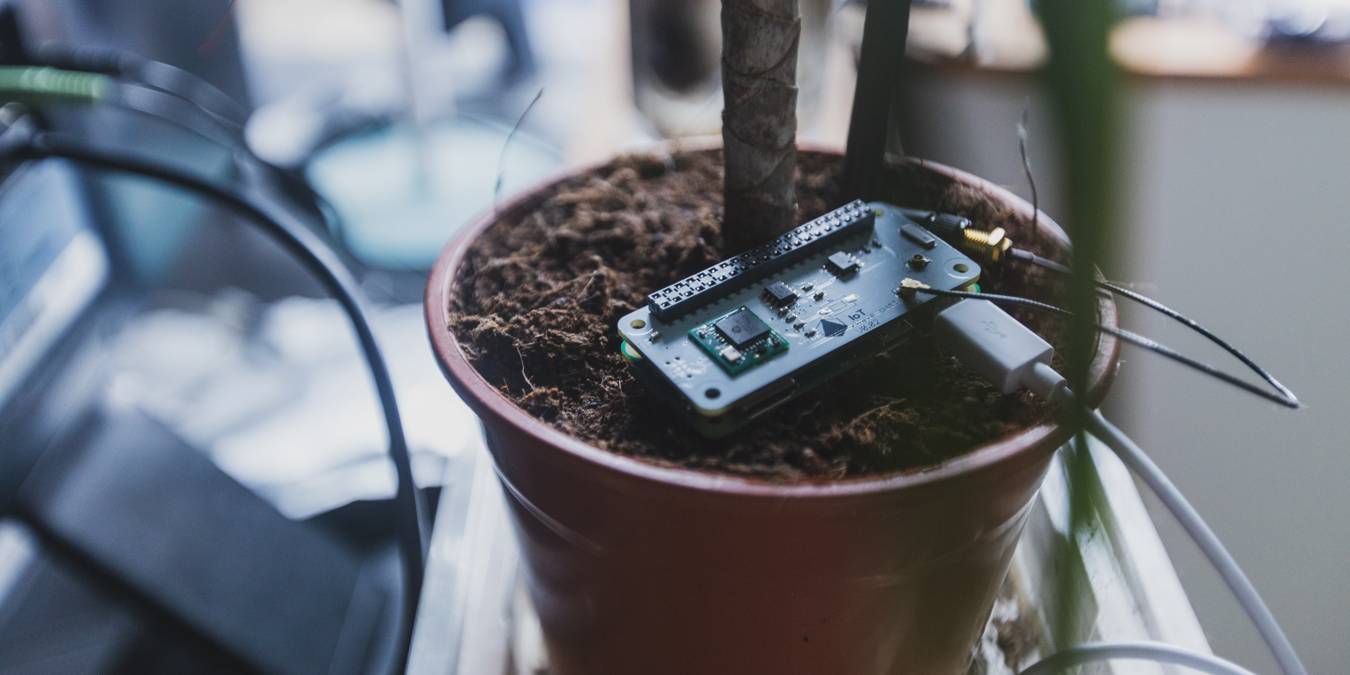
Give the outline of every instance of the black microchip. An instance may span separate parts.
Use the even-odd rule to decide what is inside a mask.
[[[790,287],[782,282],[774,282],[765,289],[765,295],[771,304],[781,307],[791,303],[797,299],[797,293]]]
[[[827,266],[830,272],[838,276],[845,276],[856,272],[858,268],[858,264],[851,254],[843,252],[837,252],[827,257]]]
[[[738,349],[743,349],[769,335],[771,331],[770,327],[751,311],[744,307],[718,320],[714,325],[718,333],[730,344]]]

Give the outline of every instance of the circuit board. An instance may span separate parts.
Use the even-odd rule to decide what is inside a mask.
[[[902,297],[896,291],[902,279],[909,278],[935,288],[951,290],[970,286],[979,279],[980,265],[922,227],[902,209],[883,203],[853,202],[786,233],[771,243],[734,257],[651,294],[647,305],[621,318],[617,327],[624,340],[623,354],[650,385],[664,391],[700,431],[709,436],[723,436],[791,398],[843,372],[864,359],[897,346],[941,302],[923,294]]]

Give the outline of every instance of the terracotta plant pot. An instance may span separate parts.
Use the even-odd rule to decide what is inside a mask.
[[[482,420],[522,547],[528,588],[541,619],[554,675],[773,675],[962,673],[967,666],[1053,452],[1068,439],[1069,430],[1048,422],[984,445],[962,456],[921,471],[827,482],[783,484],[667,467],[604,451],[564,434],[526,413],[475,372],[447,325],[447,303],[456,274],[475,238],[499,220],[513,222],[532,211],[557,187],[556,180],[521,195],[494,213],[461,231],[443,252],[430,277],[425,308],[431,341],[446,377]],[[925,162],[919,169],[978,190],[1030,220],[1031,206],[1005,190],[957,170]],[[1099,402],[1115,370],[1117,342],[1104,336],[1098,343],[1089,397]],[[1066,242],[1063,230],[1041,215],[1041,241]],[[1103,299],[1099,320],[1115,324],[1115,306]]]

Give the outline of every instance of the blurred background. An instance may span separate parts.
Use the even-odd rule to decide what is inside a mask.
[[[386,530],[394,484],[375,398],[341,312],[279,247],[195,199],[142,182],[46,162],[14,170],[0,184],[0,497],[52,518],[51,531],[0,519],[0,672],[173,672],[205,649],[235,671],[238,650],[283,673],[306,653],[272,644],[305,617],[319,653],[355,630],[369,636],[349,658],[353,672],[387,657],[392,637],[375,627],[396,612],[397,568]],[[126,110],[56,110],[40,123],[274,193],[338,250],[375,306],[374,320],[403,404],[418,483],[438,509],[431,561],[457,571],[427,581],[445,603],[421,610],[430,625],[456,625],[496,562],[513,559],[509,544],[469,557],[470,535],[493,521],[443,485],[491,486],[473,417],[444,383],[427,347],[420,304],[426,270],[454,230],[545,176],[661,141],[717,135],[721,123],[719,1],[706,0],[1,0],[0,45],[6,63],[49,42],[123,49],[186,69],[244,104],[245,112],[228,140]],[[1350,400],[1350,325],[1342,273],[1350,230],[1350,0],[1121,0],[1111,51],[1124,76],[1120,231],[1105,272],[1195,317],[1248,351],[1298,393],[1308,408],[1293,414],[1129,350],[1108,408],[1188,494],[1244,566],[1314,672],[1343,672],[1350,659],[1350,490],[1350,428],[1339,417]],[[1051,125],[1038,75],[1046,47],[1030,7],[1020,0],[915,0],[906,63],[898,68],[903,152],[957,166],[1031,198],[1017,139],[1024,116],[1039,204],[1052,218],[1064,211]],[[303,550],[274,560],[302,571],[333,558],[339,573],[288,589],[282,574],[270,588],[294,594],[296,607],[329,593],[355,599],[342,611],[255,618],[252,630],[239,629],[224,609],[195,609],[193,579],[127,604],[184,562],[171,555],[145,569],[137,539],[105,536],[142,527],[166,504],[140,484],[114,486],[74,507],[54,497],[82,485],[67,474],[99,474],[130,460],[113,441],[129,429],[163,439],[136,461],[165,462],[167,476],[222,472],[186,492],[270,506],[281,518],[259,512],[254,527]],[[801,0],[800,141],[842,149],[846,137],[865,2]],[[1171,519],[1144,498],[1213,651],[1261,671],[1273,664],[1228,592]],[[216,516],[187,511],[143,535],[167,548],[203,546],[193,532]],[[1125,308],[1125,325],[1193,353],[1213,354],[1165,320]],[[424,664],[453,654],[471,635],[423,646]],[[52,491],[30,496],[14,482],[46,472]],[[288,528],[299,520],[318,525],[326,536],[312,540]],[[360,597],[371,606],[364,628],[350,624]],[[40,449],[82,447],[79,455],[53,461]],[[81,580],[122,571],[130,581],[91,585]],[[143,515],[122,524],[106,514],[123,506]],[[181,638],[182,648],[161,650],[165,634]],[[159,447],[192,449],[192,461]]]

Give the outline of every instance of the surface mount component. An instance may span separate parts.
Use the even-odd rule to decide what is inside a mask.
[[[742,307],[717,320],[712,324],[716,332],[723,339],[734,346],[743,349],[769,336],[773,330],[746,307]]]
[[[799,297],[794,289],[783,282],[779,281],[771,284],[766,288],[764,294],[767,301],[776,307],[785,307],[791,304]]]
[[[901,226],[902,233],[905,237],[925,250],[930,250],[937,245],[937,240],[935,236],[923,228],[913,224],[907,223]]]
[[[841,251],[830,255],[827,259],[826,266],[833,275],[841,277],[848,276],[854,273],[858,270],[858,263],[854,257],[848,253]]]
[[[785,402],[847,370],[863,360],[903,344],[905,336],[950,301],[925,294],[896,292],[903,279],[946,290],[966,288],[979,279],[980,265],[927,230],[904,211],[889,204],[853,202],[792,230],[769,244],[731,258],[648,296],[648,304],[619,319],[623,356],[652,389],[662,393],[702,433],[713,438],[730,433]],[[916,255],[928,262],[914,265]]]

